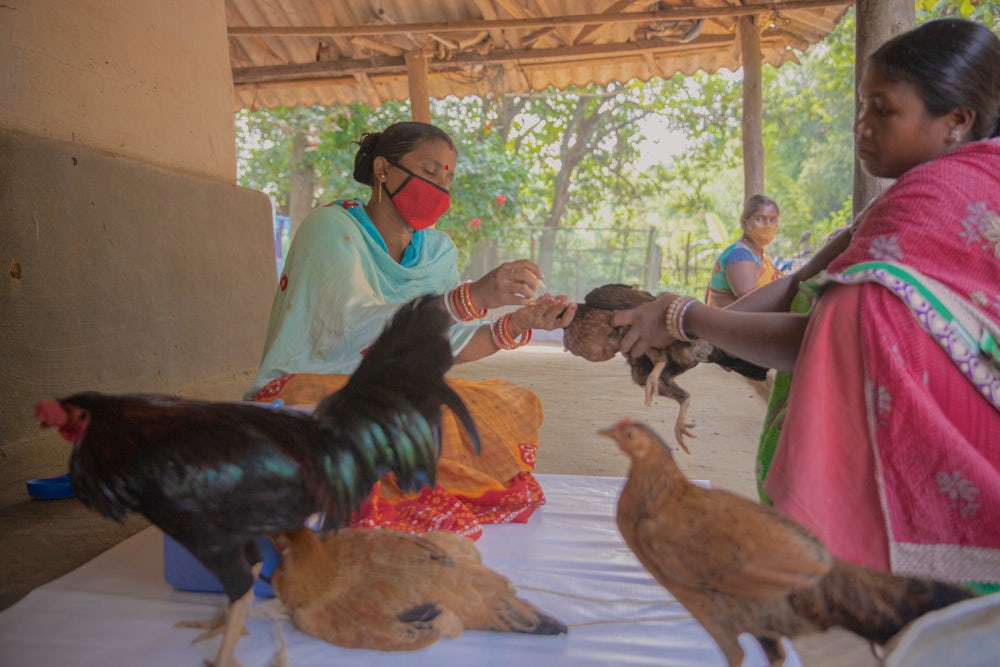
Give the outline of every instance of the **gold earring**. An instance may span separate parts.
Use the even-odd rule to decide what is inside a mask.
[[[378,193],[377,195],[378,203],[382,203],[382,182],[383,181],[379,180],[378,185]]]

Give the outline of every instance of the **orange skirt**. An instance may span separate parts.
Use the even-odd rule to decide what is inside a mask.
[[[448,383],[464,401],[476,423],[483,451],[478,457],[472,450],[468,438],[457,419],[446,407],[442,412],[442,450],[438,466],[436,486],[408,496],[401,491],[391,474],[383,477],[352,521],[352,526],[385,528],[415,532],[448,530],[475,538],[481,534],[483,523],[526,522],[536,508],[545,503],[541,487],[531,473],[535,465],[539,428],[543,418],[542,402],[533,392],[505,381],[493,380],[475,382],[447,377]],[[315,404],[347,383],[349,375],[289,374],[273,380],[260,390],[253,400],[263,402],[281,399],[285,405]]]

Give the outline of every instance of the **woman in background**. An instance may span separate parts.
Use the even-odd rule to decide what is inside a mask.
[[[780,210],[774,200],[762,194],[755,194],[746,201],[740,220],[742,235],[740,239],[726,248],[717,259],[706,292],[705,301],[709,306],[725,307],[751,291],[770,283],[784,275],[774,267],[764,248],[776,238]]]

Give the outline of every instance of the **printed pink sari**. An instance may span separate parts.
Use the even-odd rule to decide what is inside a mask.
[[[832,263],[824,280],[828,286],[817,301],[792,380],[787,413],[764,486],[775,505],[817,533],[838,557],[881,569],[959,581],[1000,582],[1000,352],[1000,142],[985,141],[971,144],[907,172],[865,211],[848,249]]]

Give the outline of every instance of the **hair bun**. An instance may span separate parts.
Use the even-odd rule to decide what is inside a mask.
[[[378,142],[382,136],[382,132],[366,132],[356,141],[358,148],[355,158],[355,162],[353,176],[356,181],[362,184],[370,185],[373,177],[373,163],[376,156],[375,151]]]
[[[359,145],[359,152],[367,154],[373,152],[382,133],[380,132],[363,133],[358,143]]]

